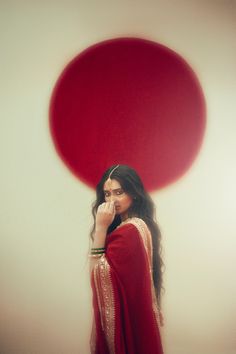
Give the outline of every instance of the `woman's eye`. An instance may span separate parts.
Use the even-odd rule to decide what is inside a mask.
[[[105,197],[109,197],[111,195],[107,192],[104,192]]]
[[[124,193],[122,190],[120,190],[116,192],[116,195],[120,195]]]

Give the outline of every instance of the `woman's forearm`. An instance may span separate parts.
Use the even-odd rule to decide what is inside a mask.
[[[95,229],[94,238],[93,245],[92,243],[92,248],[101,248],[105,246],[106,236],[107,232],[107,228],[101,227]]]
[[[105,244],[107,232],[107,228],[101,227],[97,228],[96,227],[94,234],[94,240],[92,246],[92,250],[96,249],[100,249],[105,248]],[[95,256],[92,255],[90,259],[90,272],[93,270],[94,266],[98,263],[100,258],[102,255],[103,254]]]

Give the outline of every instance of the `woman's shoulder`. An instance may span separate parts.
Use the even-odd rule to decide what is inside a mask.
[[[141,229],[145,230],[148,229],[147,225],[143,219],[138,217],[131,217],[129,218],[128,218],[120,224],[117,228],[117,229],[122,227],[123,226],[128,225],[132,225],[139,229],[139,230]]]
[[[141,218],[136,217],[132,217],[127,219],[118,226],[115,231],[123,233],[124,235],[132,230],[134,230],[141,236],[146,246],[150,241],[151,235],[148,227],[144,220]]]

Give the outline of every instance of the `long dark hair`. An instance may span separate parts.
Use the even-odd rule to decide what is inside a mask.
[[[144,220],[148,227],[152,235],[153,253],[153,270],[152,274],[159,308],[161,305],[161,294],[163,289],[162,272],[163,262],[161,256],[161,233],[155,219],[155,206],[150,196],[146,191],[140,178],[134,169],[126,165],[119,165],[117,166],[112,166],[105,172],[97,186],[96,191],[96,199],[92,207],[92,212],[94,220],[94,224],[91,233],[91,238],[93,239],[95,224],[96,213],[99,205],[105,201],[104,191],[103,188],[105,182],[109,177],[118,181],[123,189],[133,200],[128,212],[128,217],[138,217]],[[117,214],[109,227],[107,233],[112,232],[121,222],[121,217]]]

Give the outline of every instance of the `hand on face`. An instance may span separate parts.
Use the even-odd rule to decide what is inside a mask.
[[[105,202],[100,205],[99,205],[96,216],[96,229],[107,229],[113,221],[115,216],[115,210],[114,201],[110,201],[112,202]]]
[[[115,207],[115,211],[117,215],[120,215],[122,220],[126,218],[127,218],[129,208],[131,207],[133,201],[130,195],[125,192],[122,187],[120,183],[115,179],[108,179],[104,184],[103,190],[104,192],[104,198],[106,202],[112,202],[113,200]]]

